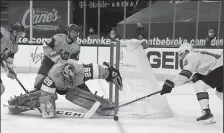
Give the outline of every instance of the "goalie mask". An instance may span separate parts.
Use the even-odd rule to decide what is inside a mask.
[[[179,48],[178,50],[178,54],[180,58],[180,59],[184,59],[188,53],[192,52],[193,50],[193,48],[191,44],[187,43],[183,43]]]
[[[75,68],[70,64],[66,64],[63,70],[63,75],[68,81],[72,81],[75,77]]]

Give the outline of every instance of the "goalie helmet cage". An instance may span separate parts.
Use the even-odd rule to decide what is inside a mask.
[[[131,101],[144,96],[155,92],[161,90],[155,77],[152,71],[151,66],[149,62],[142,46],[141,41],[134,39],[129,40],[120,40],[115,46],[112,42],[110,49],[110,64],[115,63],[116,68],[119,69],[123,80],[123,91],[118,91],[117,87],[114,91],[110,86],[110,92],[115,94],[109,94],[109,99],[116,103],[114,104],[117,106]],[[172,111],[169,106],[165,95],[162,96],[158,94],[153,96],[152,96],[136,102],[126,106],[122,107],[115,112],[118,116],[137,117],[169,117],[173,116]],[[116,47],[116,50],[113,49]],[[114,56],[115,50],[116,52]]]

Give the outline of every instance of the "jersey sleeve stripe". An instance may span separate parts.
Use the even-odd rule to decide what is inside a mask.
[[[57,88],[51,88],[47,86],[44,84],[42,84],[41,90],[42,90],[48,93],[53,93],[51,94],[55,93],[56,89]]]
[[[192,73],[188,70],[182,70],[179,74],[183,76],[185,76],[189,79],[192,75]]]

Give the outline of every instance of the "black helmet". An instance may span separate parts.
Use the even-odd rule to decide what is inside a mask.
[[[24,26],[20,23],[18,22],[12,22],[9,26],[9,31],[12,32],[15,30],[18,32],[24,32],[25,30]]]
[[[79,31],[80,29],[78,25],[74,24],[69,24],[67,30],[68,31],[73,31],[71,30]]]

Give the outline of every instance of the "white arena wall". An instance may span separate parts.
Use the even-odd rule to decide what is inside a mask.
[[[149,48],[145,50],[146,54],[149,52],[151,53],[150,63],[155,65],[152,67],[156,66],[157,67],[152,69],[157,78],[167,78],[172,77],[176,74],[180,72],[181,68],[180,69],[179,64],[176,53],[177,48]],[[26,73],[37,73],[39,66],[40,66],[43,55],[43,51],[42,46],[38,45],[20,45],[17,53],[15,57],[15,64],[17,72]],[[97,47],[83,46],[81,48],[80,59],[80,63],[97,63]],[[98,59],[99,63],[100,64],[102,64],[104,60],[105,61],[109,62],[110,56],[110,47],[98,47],[99,53]],[[219,54],[224,50],[220,49],[196,49],[199,50],[203,50]]]

